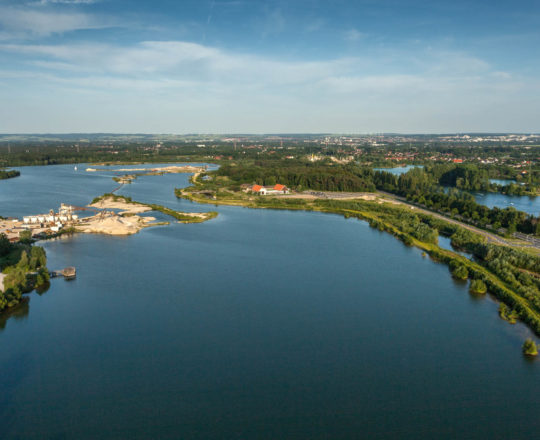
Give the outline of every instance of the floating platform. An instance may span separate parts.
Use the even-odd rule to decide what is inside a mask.
[[[74,279],[76,276],[76,268],[74,267],[68,267],[58,271],[53,271],[49,273],[50,277],[54,278],[55,277],[63,277],[67,280]]]

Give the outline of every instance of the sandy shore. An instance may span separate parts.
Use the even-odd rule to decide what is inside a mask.
[[[86,233],[100,233],[112,235],[130,235],[136,233],[145,227],[154,226],[155,217],[143,217],[135,215],[153,210],[149,207],[135,202],[131,203],[121,200],[116,200],[110,196],[88,206],[95,208],[106,210],[121,210],[117,215],[113,212],[99,213],[94,216],[84,219],[76,226],[78,231]]]
[[[203,168],[189,165],[185,166],[173,166],[150,168],[87,168],[86,171],[89,172],[105,171],[114,172],[138,172],[142,171],[150,173],[199,173],[205,170]]]
[[[135,202],[129,203],[120,199],[116,200],[111,197],[107,197],[89,206],[94,208],[103,209],[117,209],[121,211],[119,215],[125,215],[136,214],[151,211],[150,207]]]
[[[113,235],[129,235],[137,233],[142,229],[153,225],[152,222],[156,219],[152,217],[141,217],[136,215],[132,215],[128,217],[124,217],[116,214],[108,214],[103,217],[99,214],[87,219],[76,226],[77,230],[84,233],[99,233]]]

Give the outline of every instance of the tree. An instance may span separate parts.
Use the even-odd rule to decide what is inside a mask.
[[[537,356],[538,354],[538,350],[537,346],[534,341],[530,338],[528,338],[524,343],[522,347],[523,353],[524,355],[529,356]]]
[[[32,238],[32,232],[29,230],[23,230],[19,235],[19,241],[26,243],[31,242]]]
[[[21,254],[21,256],[19,262],[17,263],[17,267],[23,269],[25,269],[29,267],[29,263],[28,256],[27,252],[23,250]]]
[[[8,254],[12,249],[12,245],[6,235],[2,233],[1,235],[0,233],[0,256],[3,256]]]
[[[457,265],[452,271],[452,275],[456,278],[462,280],[467,280],[469,274],[467,268],[463,265]]]
[[[469,289],[471,293],[476,294],[485,294],[487,291],[487,287],[485,283],[481,280],[479,279],[472,280],[472,281]]]

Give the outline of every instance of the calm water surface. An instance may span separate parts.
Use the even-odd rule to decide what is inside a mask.
[[[516,209],[530,214],[536,216],[540,216],[540,197],[520,196],[512,196],[496,193],[481,193],[473,192],[474,197],[478,203],[485,205],[491,208],[496,207],[503,208],[512,207]]]
[[[45,243],[51,269],[74,265],[79,270],[76,281],[53,280],[50,290],[41,296],[32,293],[29,304],[3,323],[0,332],[0,418],[3,439],[169,438],[174,439],[329,439],[413,439],[424,438],[451,439],[531,439],[539,427],[540,362],[524,360],[520,352],[522,340],[530,334],[523,326],[512,326],[499,319],[494,301],[470,297],[466,285],[452,281],[447,268],[422,257],[419,250],[406,247],[389,235],[369,228],[364,222],[333,215],[198,205],[175,199],[172,188],[188,184],[186,174],[142,177],[121,191],[137,200],[151,201],[179,209],[196,210],[218,209],[220,217],[207,223],[189,225],[177,224],[147,229],[132,237],[81,235]],[[51,208],[62,202],[82,204],[117,185],[107,176],[74,172],[71,166],[25,168],[22,178],[0,183],[0,210],[2,215],[21,215]]]
[[[489,179],[490,184],[491,183],[494,183],[500,185],[505,186],[516,183],[516,180],[512,179]]]
[[[398,176],[407,172],[414,168],[423,168],[423,166],[419,165],[405,165],[407,166],[388,168],[374,168],[375,171],[382,171],[390,173]]]

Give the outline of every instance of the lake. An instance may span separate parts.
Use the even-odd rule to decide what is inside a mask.
[[[512,207],[520,211],[525,212],[534,216],[540,216],[540,197],[524,196],[513,196],[502,194],[485,192],[487,193],[474,192],[470,192],[475,198],[478,203],[485,205],[491,208],[496,207],[503,208]]]
[[[419,165],[406,165],[406,166],[387,168],[374,168],[375,171],[382,171],[390,173],[398,176],[407,172],[415,168],[423,168],[423,166]]]
[[[175,198],[173,188],[189,184],[186,174],[141,177],[119,192],[135,199],[191,211],[218,210],[219,218],[202,224],[178,224],[148,228],[129,238],[81,234],[44,243],[50,269],[77,266],[77,278],[71,282],[55,278],[46,294],[30,294],[30,302],[0,324],[0,417],[3,439],[118,439],[291,439],[411,439],[426,438],[449,439],[530,439],[538,428],[540,363],[522,358],[521,343],[531,333],[522,325],[512,326],[499,318],[495,301],[470,296],[466,284],[453,281],[446,266],[433,262],[389,235],[370,228],[365,222],[328,214],[200,205]],[[69,166],[22,168],[22,177],[0,182],[0,214],[20,216],[57,207],[62,202],[82,205],[117,186],[108,173],[85,173],[81,164],[77,173]]]

